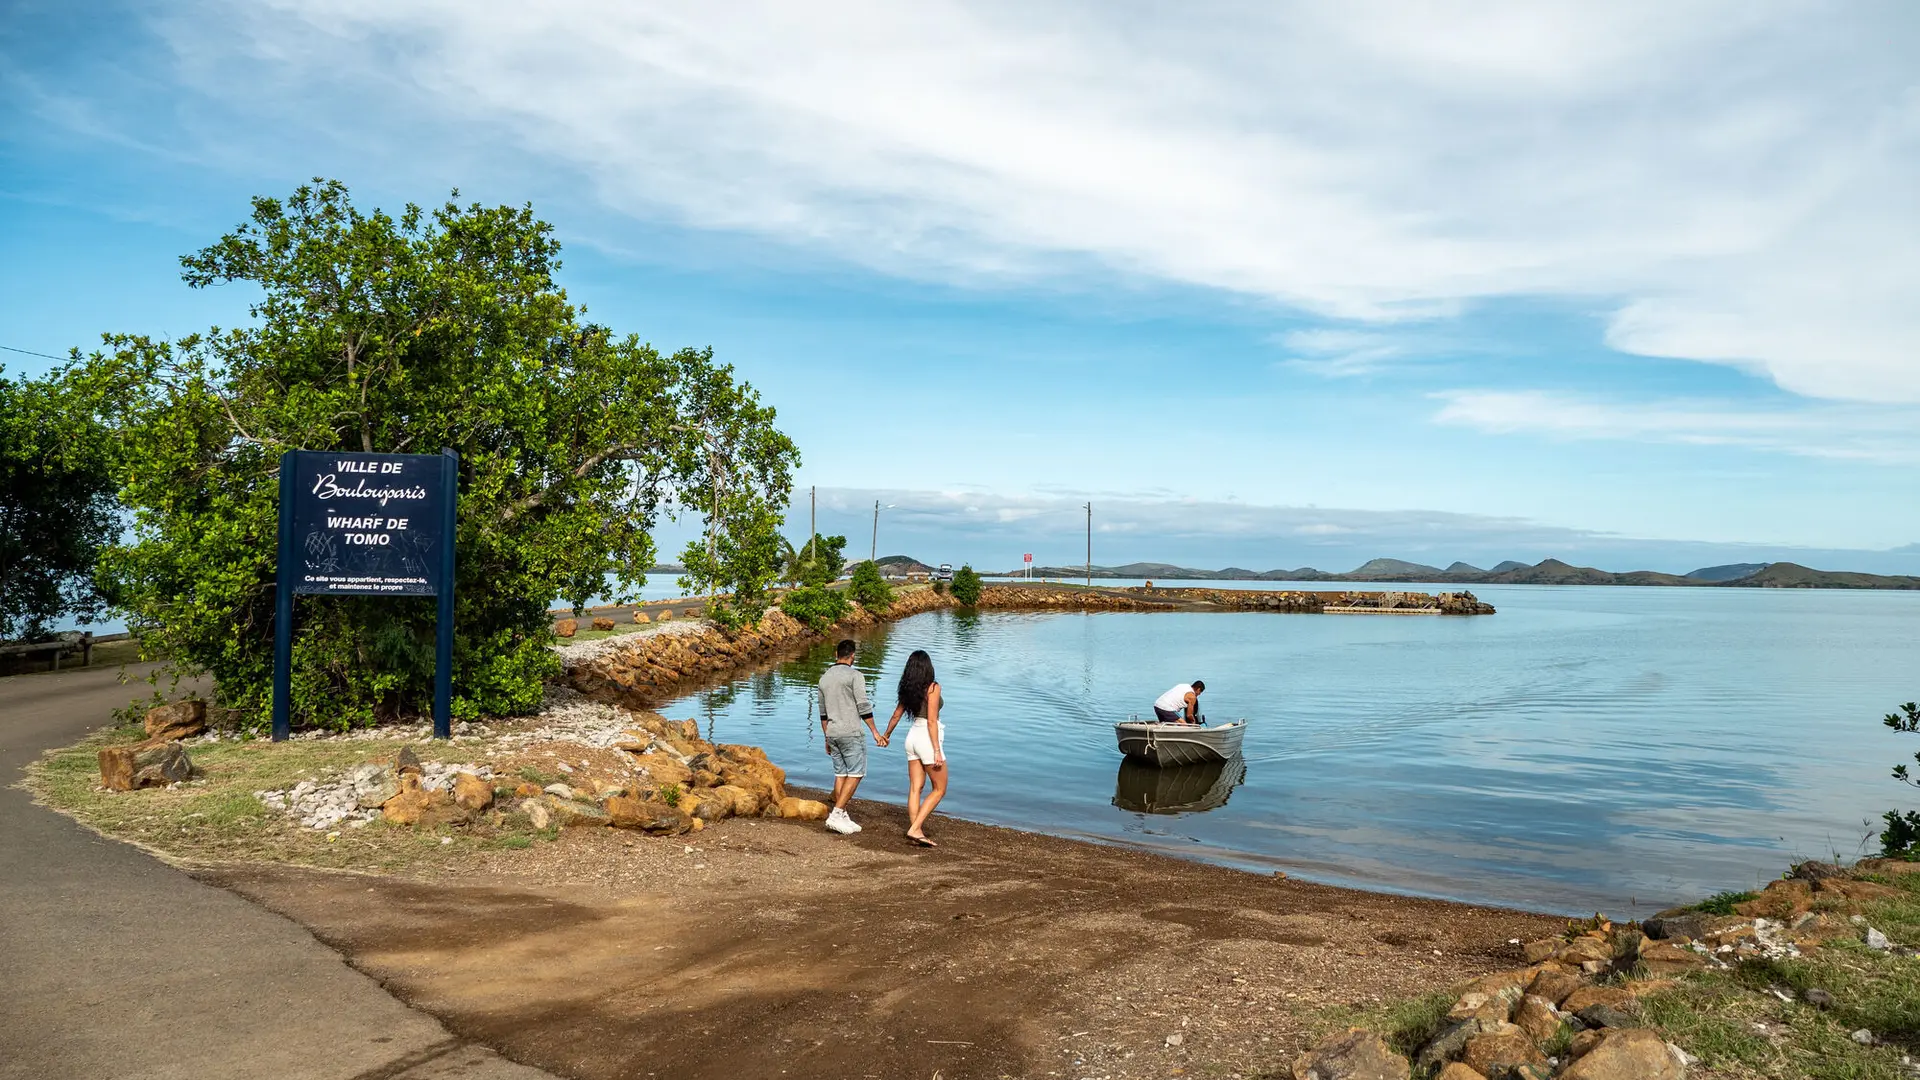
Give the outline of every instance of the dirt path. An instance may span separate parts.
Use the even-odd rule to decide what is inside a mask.
[[[858,804],[867,832],[847,840],[795,822],[733,819],[689,838],[662,840],[603,829],[569,830],[556,844],[501,855],[455,880],[413,880],[256,865],[202,869],[200,875],[303,923],[403,999],[438,1016],[454,1031],[525,1063],[580,1078],[886,1077],[1168,1076],[1171,1069],[1255,1076],[1283,1069],[1325,1007],[1416,994],[1519,961],[1511,939],[1530,940],[1562,928],[1560,919],[1331,888],[1095,845],[951,821],[941,823],[942,849],[925,853],[904,845],[900,810]]]

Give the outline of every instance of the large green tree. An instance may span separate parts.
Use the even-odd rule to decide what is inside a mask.
[[[100,550],[113,540],[120,524],[110,467],[112,443],[65,377],[10,380],[0,370],[0,640],[42,637],[62,619],[91,620],[101,615],[102,598],[96,586],[95,569]]]
[[[431,213],[411,204],[398,216],[355,208],[344,185],[319,180],[284,199],[255,198],[249,222],[182,262],[191,287],[242,284],[253,297],[248,325],[169,342],[119,335],[82,365],[100,412],[120,429],[122,499],[134,511],[135,537],[105,560],[119,601],[158,646],[188,668],[212,672],[222,700],[256,725],[269,718],[278,458],[286,448],[421,453],[451,448],[460,453],[455,678],[455,715],[505,714],[533,708],[553,667],[546,610],[554,599],[636,591],[657,554],[649,533],[663,513],[705,517],[711,541],[690,548],[690,573],[703,588],[738,592],[736,617],[757,619],[766,583],[777,571],[779,508],[786,506],[797,450],[773,425],[774,412],[705,349],[667,353],[588,321],[555,282],[560,246],[530,208],[445,204]],[[295,611],[295,723],[338,727],[424,711],[431,697],[434,603],[425,599],[300,596]]]

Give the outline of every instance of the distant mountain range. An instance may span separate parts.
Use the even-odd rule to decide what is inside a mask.
[[[1181,567],[1163,563],[1133,563],[1117,566],[1093,566],[1090,576],[1099,579],[1297,581],[1394,582],[1458,584],[1628,585],[1645,586],[1722,586],[1770,588],[1920,589],[1920,577],[1817,570],[1789,562],[1728,564],[1701,568],[1683,575],[1649,571],[1612,572],[1576,566],[1551,558],[1532,565],[1508,559],[1487,571],[1460,561],[1445,568],[1379,557],[1347,573],[1330,573],[1307,567],[1259,572],[1237,567],[1210,570]],[[1035,566],[1033,577],[1070,578],[1087,576],[1086,566]],[[1021,570],[996,576],[1018,577]]]

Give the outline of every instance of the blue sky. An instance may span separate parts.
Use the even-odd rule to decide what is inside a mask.
[[[1068,4],[717,4],[666,14],[639,5],[190,1],[158,6],[25,2],[0,25],[0,345],[55,354],[114,330],[176,335],[245,318],[243,295],[184,288],[175,261],[240,222],[251,194],[282,194],[313,175],[344,179],[362,202],[531,201],[567,243],[563,283],[598,319],[667,348],[710,344],[763,391],[806,454],[799,483],[822,488],[822,529],[866,538],[873,499],[887,503],[880,548],[989,567],[1082,558],[1082,502],[1095,503],[1095,560],[1345,569],[1377,554],[1439,563],[1558,556],[1619,570],[1786,558],[1823,566],[1920,574],[1920,206],[1912,185],[1920,155],[1920,10],[1905,3],[1188,5]],[[46,360],[4,352],[9,371],[43,371]]]

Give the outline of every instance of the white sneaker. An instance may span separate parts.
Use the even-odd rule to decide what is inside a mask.
[[[853,823],[843,809],[835,808],[829,814],[825,820],[825,827],[829,830],[843,835],[850,834],[859,830],[859,826]]]

